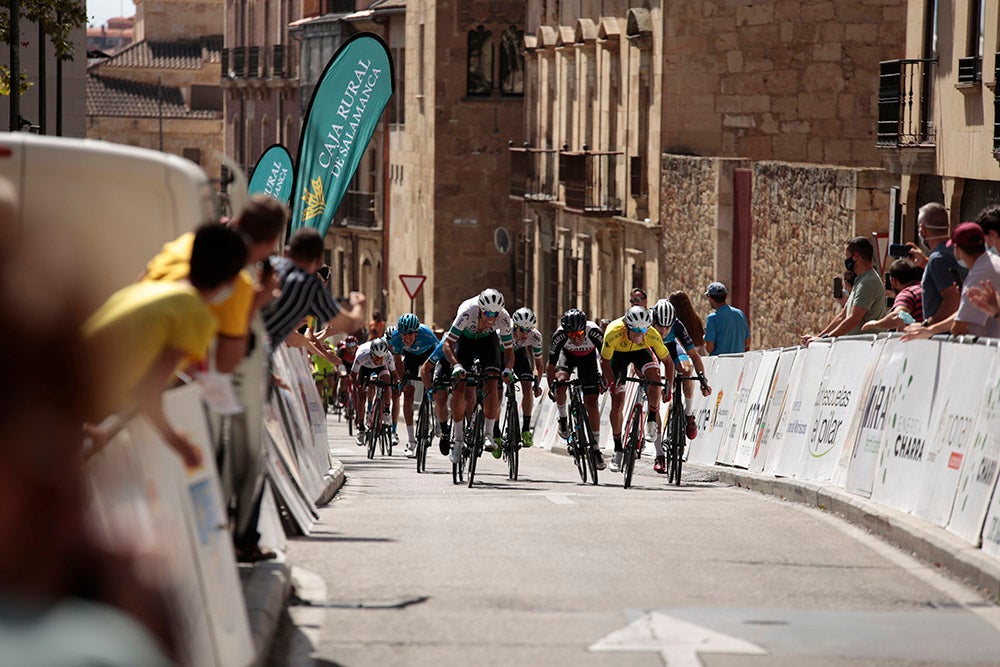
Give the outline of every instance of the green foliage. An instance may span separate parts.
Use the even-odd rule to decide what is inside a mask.
[[[10,72],[8,66],[0,65],[0,96],[9,96],[11,91],[10,84]],[[25,92],[34,84],[28,78],[26,73],[20,72],[20,94]]]
[[[20,0],[21,17],[42,26],[52,45],[57,58],[64,61],[73,60],[75,47],[71,37],[73,30],[85,27],[87,17],[85,3],[78,0]],[[10,24],[9,5],[3,2],[0,6],[0,43],[9,44]],[[34,39],[37,34],[31,34],[28,39]],[[26,37],[22,34],[22,40]]]

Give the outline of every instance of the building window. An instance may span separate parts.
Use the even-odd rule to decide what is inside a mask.
[[[182,157],[183,157],[197,164],[201,165],[201,150],[198,148],[182,148]]]
[[[394,72],[396,76],[394,92],[392,98],[389,103],[389,121],[390,125],[402,126],[405,124],[405,48],[397,48],[392,50]]]
[[[511,95],[522,95],[524,91],[525,65],[522,47],[524,31],[512,26],[501,33],[500,64],[500,93]]]
[[[468,33],[468,61],[467,96],[487,96],[492,93],[493,85],[493,49],[492,33],[481,25]]]

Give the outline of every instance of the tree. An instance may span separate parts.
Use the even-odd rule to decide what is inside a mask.
[[[72,30],[85,27],[87,18],[85,4],[77,0],[19,0],[20,10],[20,17],[41,26],[54,48],[55,57],[62,61],[74,60],[75,46],[72,40]],[[10,6],[4,2],[0,7],[0,42],[10,44],[11,27],[10,20]],[[10,95],[11,73],[9,67],[0,65],[0,94]],[[31,84],[26,72],[19,72],[20,89],[23,93]],[[22,47],[28,42],[21,42]]]

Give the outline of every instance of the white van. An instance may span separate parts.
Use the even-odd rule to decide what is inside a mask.
[[[214,187],[203,170],[191,161],[166,153],[96,140],[45,137],[24,133],[0,133],[0,176],[12,182],[20,197],[19,227],[30,226],[46,235],[66,241],[92,271],[86,278],[98,292],[94,295],[103,299],[117,289],[136,280],[149,260],[170,240],[206,221],[218,219],[218,206]]]

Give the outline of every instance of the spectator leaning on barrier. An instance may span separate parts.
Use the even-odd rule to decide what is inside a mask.
[[[726,286],[720,282],[713,282],[707,288],[705,294],[713,311],[707,316],[705,330],[705,346],[709,354],[715,356],[723,354],[746,352],[750,347],[750,331],[746,317],[742,311],[727,304],[728,292]]]
[[[920,208],[918,215],[918,234],[922,244],[931,250],[930,257],[925,256],[917,245],[910,243],[911,249],[909,258],[925,270],[922,280],[922,305],[925,324],[930,325],[938,323],[952,315],[958,308],[960,297],[959,283],[966,277],[967,271],[958,266],[953,250],[948,242],[949,219],[947,211],[941,203],[929,203]]]
[[[185,359],[203,359],[217,330],[217,322],[208,305],[227,293],[246,261],[247,249],[242,237],[235,231],[217,223],[208,223],[198,228],[193,239],[188,280],[178,282],[141,282],[130,285],[113,294],[87,321],[83,329],[87,344],[100,361],[107,376],[110,391],[96,417],[101,417],[134,406],[141,410],[188,466],[195,467],[201,464],[200,450],[170,426],[162,410],[162,392]],[[89,431],[96,442],[102,441],[104,434],[99,427],[90,427]]]
[[[980,212],[975,221],[982,229],[984,234],[987,251],[995,256],[1000,256],[1000,206],[992,206],[984,209]]]
[[[273,350],[293,331],[297,328],[307,315],[316,315],[318,328],[327,328],[327,333],[355,331],[362,321],[365,298],[360,292],[351,292],[349,299],[349,307],[342,309],[314,273],[323,265],[323,239],[314,228],[303,227],[296,231],[289,241],[285,257],[270,260],[279,281],[281,291],[279,297],[265,308],[263,312],[265,327]]]
[[[966,222],[957,226],[951,236],[951,247],[959,264],[964,267],[969,267],[969,271],[956,313],[944,320],[924,326],[915,324],[907,327],[904,340],[929,337],[935,334],[949,332],[953,335],[970,335],[1000,338],[1000,321],[980,309],[971,299],[970,289],[975,286],[981,288],[986,284],[995,285],[1000,283],[1000,258],[987,252],[982,228],[975,222]]]
[[[996,290],[996,286],[988,280],[977,285],[969,281],[969,299],[977,307],[991,317],[1000,317],[1000,298]],[[994,206],[983,210],[977,217],[977,221],[983,229],[984,233],[987,252],[995,257],[1000,256],[1000,206]]]
[[[802,336],[802,343],[806,345],[819,338],[834,337],[861,333],[863,324],[869,321],[880,319],[886,315],[885,291],[882,281],[873,266],[874,248],[867,238],[858,236],[848,242],[845,248],[845,268],[856,273],[855,283],[844,307],[817,336]]]
[[[863,333],[871,333],[887,330],[901,330],[906,326],[915,322],[922,322],[922,291],[921,282],[923,271],[911,261],[907,259],[896,259],[890,266],[888,273],[892,287],[897,294],[890,312],[883,318],[865,323],[862,328]]]

